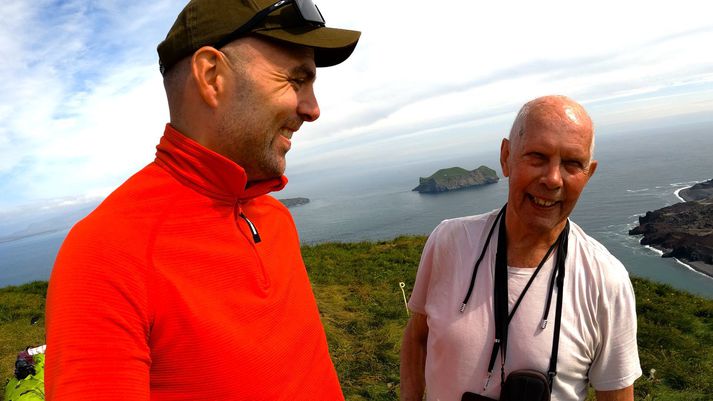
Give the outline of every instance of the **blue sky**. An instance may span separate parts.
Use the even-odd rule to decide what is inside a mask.
[[[320,175],[323,171],[378,171],[434,159],[465,156],[487,146],[496,149],[521,104],[532,98],[551,93],[565,94],[583,103],[594,117],[599,135],[665,121],[713,121],[713,24],[710,18],[712,6],[700,1],[655,2],[649,1],[511,1],[483,2],[468,0],[434,1],[316,0],[329,25],[364,31],[354,55],[342,65],[319,70],[316,91],[323,115],[315,123],[305,124],[293,139],[293,148],[288,157],[288,176]],[[0,212],[28,205],[58,205],[102,197],[151,160],[168,115],[155,50],[185,1],[85,1],[1,0],[0,9]]]

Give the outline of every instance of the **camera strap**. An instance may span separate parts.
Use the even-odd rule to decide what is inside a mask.
[[[499,350],[501,355],[501,386],[505,381],[504,367],[507,349],[508,327],[524,296],[553,250],[557,248],[555,267],[550,279],[548,295],[541,327],[544,331],[546,327],[555,281],[557,285],[558,291],[552,349],[548,374],[550,392],[556,371],[562,307],[564,278],[569,229],[569,220],[555,242],[551,245],[523,290],[514,305],[512,310],[508,315],[508,296],[507,239],[505,221],[506,204],[498,214],[489,232],[479,258],[476,262],[468,291],[460,309],[463,312],[470,297],[473,289],[478,269],[486,251],[495,228],[501,218],[498,236],[498,244],[495,263],[494,294],[495,337],[488,368],[488,375],[483,390],[488,386]]]

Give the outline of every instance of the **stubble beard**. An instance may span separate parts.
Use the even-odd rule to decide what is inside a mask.
[[[246,118],[242,113],[235,113],[226,117],[220,128],[221,141],[225,148],[224,155],[239,165],[245,170],[249,181],[254,181],[279,177],[284,173],[285,164],[284,160],[286,152],[276,148],[275,139],[278,134],[259,130],[261,125],[264,130],[264,125]]]
[[[284,159],[286,152],[276,148],[275,139],[279,134],[277,128],[273,127],[275,121],[265,121],[259,117],[266,115],[257,103],[257,99],[247,77],[243,76],[243,84],[235,88],[237,95],[234,101],[218,121],[218,133],[223,150],[222,154],[241,166],[245,171],[248,177],[248,182],[280,177],[284,173],[285,165]]]

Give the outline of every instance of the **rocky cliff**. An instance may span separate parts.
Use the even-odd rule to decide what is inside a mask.
[[[423,193],[435,193],[449,191],[476,186],[499,182],[499,177],[495,171],[485,166],[481,166],[476,169],[471,171],[458,167],[439,170],[429,177],[420,177],[419,184],[413,191],[417,191]]]
[[[644,216],[639,216],[639,225],[628,232],[632,235],[643,235],[641,245],[649,245],[663,251],[663,257],[674,257],[693,263],[693,267],[700,271],[713,276],[713,196],[700,198],[707,190],[704,185],[687,192],[683,199],[698,199],[679,203],[656,210],[647,212]]]

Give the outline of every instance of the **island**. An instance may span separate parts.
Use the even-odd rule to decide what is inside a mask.
[[[289,208],[296,206],[303,205],[309,203],[310,200],[308,198],[298,197],[296,198],[277,199],[279,200],[279,201]]]
[[[481,166],[476,169],[471,171],[458,167],[453,167],[439,170],[429,177],[419,177],[419,185],[412,190],[422,193],[437,193],[490,184],[497,183],[500,179],[495,171],[485,166]]]
[[[629,235],[642,235],[641,244],[650,246],[663,251],[663,257],[674,257],[683,261],[698,271],[713,277],[713,192],[713,179],[678,192],[685,201],[653,211],[649,211],[643,216],[639,216],[639,225],[629,231]]]

